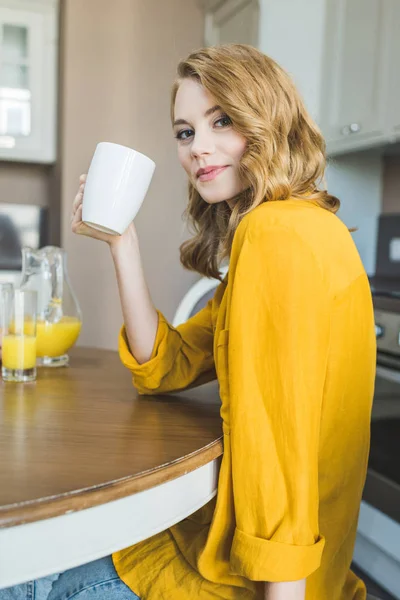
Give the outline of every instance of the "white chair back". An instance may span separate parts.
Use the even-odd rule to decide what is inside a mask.
[[[207,302],[213,295],[220,282],[219,279],[203,277],[190,288],[181,301],[177,309],[172,322],[173,326],[175,327],[185,322],[205,306]],[[219,268],[223,278],[228,271],[228,266]]]

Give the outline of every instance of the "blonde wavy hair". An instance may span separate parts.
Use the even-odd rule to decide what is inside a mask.
[[[298,92],[290,77],[276,62],[253,47],[240,43],[198,49],[179,63],[171,95],[171,119],[173,123],[176,94],[183,79],[191,78],[201,83],[231,120],[233,128],[246,138],[247,146],[240,163],[239,174],[245,189],[237,198],[232,211],[226,201],[208,205],[189,181],[189,200],[185,215],[193,230],[194,236],[180,246],[181,262],[185,268],[196,271],[205,276],[221,279],[218,265],[229,257],[235,232],[243,217],[263,202],[282,201],[291,198],[312,200],[335,214],[340,206],[339,200],[320,187],[326,167],[325,143],[320,131],[308,113]]]

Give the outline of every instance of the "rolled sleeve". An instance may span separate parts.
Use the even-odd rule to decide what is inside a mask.
[[[236,528],[233,540],[230,557],[230,564],[233,571],[242,575],[248,579],[255,581],[279,582],[284,581],[295,581],[305,578],[319,567],[325,543],[323,536],[315,543],[309,546],[297,546],[259,538],[245,533]]]
[[[158,324],[156,336],[151,356],[149,360],[141,364],[134,357],[130,350],[125,327],[123,324],[119,337],[119,354],[122,362],[132,373],[134,385],[140,393],[144,394],[160,387],[163,376],[171,371],[175,359],[180,347],[180,339],[176,339],[174,344],[171,338],[169,325],[166,319],[162,313],[158,311]]]
[[[125,327],[121,328],[119,338],[119,353],[122,363],[131,371],[134,385],[141,394],[165,393],[184,389],[188,387],[209,381],[216,377],[213,353],[212,299],[205,307],[184,323],[175,328],[167,320],[162,313],[158,311],[158,325],[152,353],[149,360],[140,365],[130,350]]]

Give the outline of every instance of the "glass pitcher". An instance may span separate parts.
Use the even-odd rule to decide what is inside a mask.
[[[81,311],[68,279],[65,251],[58,247],[48,246],[37,250],[27,247],[22,248],[22,276],[20,288],[36,290],[38,295],[37,318],[37,366],[68,366],[69,358],[67,353],[76,341],[80,333],[82,322]]]

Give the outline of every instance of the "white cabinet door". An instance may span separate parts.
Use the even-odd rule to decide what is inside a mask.
[[[258,0],[226,0],[221,6],[206,15],[206,28],[205,39],[206,45],[216,45],[228,43],[239,43],[248,44],[254,46],[258,46],[258,33],[259,11]]]
[[[387,109],[385,112],[385,126],[393,141],[400,138],[400,0],[390,0],[390,10],[388,38],[389,42],[389,61],[389,72],[387,88]]]
[[[380,140],[384,134],[384,119],[386,51],[385,29],[389,15],[389,7],[388,0],[327,0],[326,41],[322,93],[320,124],[330,152],[354,149]]]
[[[0,160],[9,160],[50,163],[56,160],[56,74],[57,36],[55,2],[51,0],[32,0],[28,2],[5,0],[0,0]]]
[[[200,8],[204,11],[212,11],[216,9],[220,5],[225,1],[223,0],[197,0],[197,3]]]

